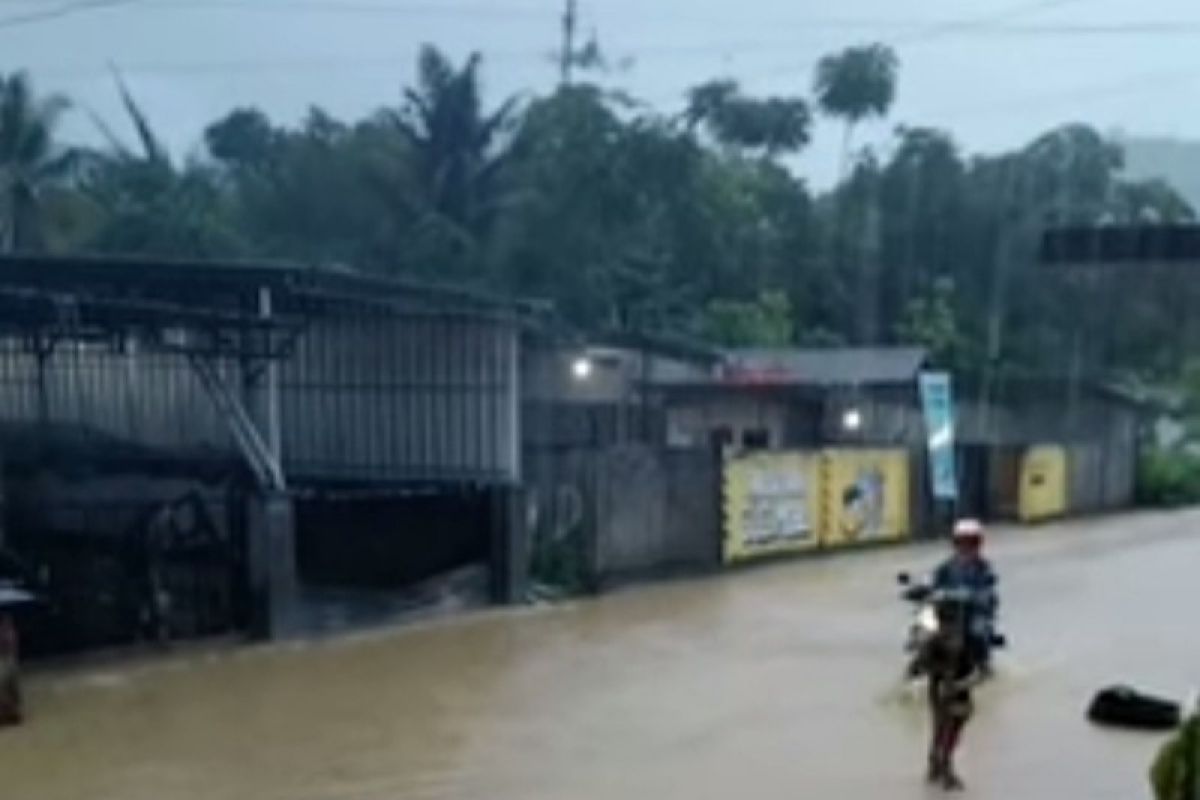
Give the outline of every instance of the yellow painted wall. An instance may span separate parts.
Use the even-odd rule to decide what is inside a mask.
[[[827,450],[823,455],[823,514],[821,530],[821,545],[828,547],[836,547],[871,541],[892,541],[908,538],[911,534],[909,456],[904,450]]]
[[[1047,445],[1030,448],[1023,457],[1020,480],[1019,497],[1019,513],[1021,521],[1032,522],[1058,517],[1066,513],[1068,489],[1067,458],[1064,447]]]
[[[723,554],[726,563],[748,560],[770,555],[805,551],[817,547],[820,515],[820,462],[817,455],[800,453],[759,453],[734,459],[726,464],[723,477],[724,507],[725,512]]]

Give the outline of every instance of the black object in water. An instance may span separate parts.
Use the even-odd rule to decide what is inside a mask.
[[[1093,699],[1088,710],[1088,719],[1097,724],[1155,731],[1175,729],[1181,722],[1181,707],[1179,703],[1152,696],[1125,686],[1114,686],[1101,690]]]

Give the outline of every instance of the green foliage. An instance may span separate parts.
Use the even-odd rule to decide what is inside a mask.
[[[886,45],[871,44],[848,48],[840,53],[822,58],[818,64],[815,82],[815,90],[822,109],[828,114],[855,123],[870,116],[885,116],[894,101],[899,61],[894,51]]]
[[[110,150],[87,154],[78,184],[80,195],[92,206],[94,221],[82,242],[88,249],[103,252],[152,254],[166,256],[215,257],[237,255],[241,250],[239,236],[228,213],[227,200],[213,167],[195,160],[177,167],[127,86],[118,78],[118,90],[138,140],[137,148],[126,145],[111,131],[104,129],[110,140]]]
[[[745,97],[735,81],[713,81],[694,88],[689,94],[689,106],[685,116],[691,129],[702,125],[716,141],[726,147],[760,153],[768,158],[787,153],[796,152],[808,144],[810,138],[811,116],[807,103],[799,98],[772,97],[761,100]]]
[[[754,301],[714,300],[708,305],[705,333],[711,341],[728,347],[785,347],[792,343],[793,337],[791,304],[782,292],[766,292]]]
[[[503,203],[499,175],[506,159],[505,138],[513,124],[516,101],[511,98],[491,113],[483,113],[479,75],[481,56],[471,55],[458,70],[435,48],[427,45],[420,54],[417,87],[405,91],[405,103],[399,110],[382,112],[380,122],[398,135],[408,154],[404,168],[414,190],[407,195],[416,212],[407,223],[409,238],[416,240],[424,260],[446,256],[435,268],[438,274],[467,279],[471,270],[479,271],[480,254]]]
[[[915,297],[909,301],[898,327],[898,335],[902,342],[923,346],[928,350],[934,363],[941,368],[954,369],[965,362],[967,343],[957,319],[953,282],[943,279],[937,281],[929,295]]]
[[[1200,503],[1200,455],[1180,450],[1167,450],[1155,449],[1144,454],[1138,463],[1136,490],[1137,502],[1145,506],[1170,507]]]
[[[26,73],[18,72],[7,76],[0,73],[0,251],[35,250],[43,248],[46,233],[43,229],[44,195],[54,187],[61,185],[73,167],[75,155],[73,151],[58,144],[55,132],[68,104],[65,98],[55,95],[38,97]]]
[[[1120,147],[1085,124],[1063,125],[1008,153],[964,155],[948,132],[917,126],[898,128],[893,139],[846,161],[844,179],[827,192],[813,193],[786,157],[805,147],[816,122],[802,97],[749,97],[734,81],[707,81],[690,91],[685,113],[669,117],[617,91],[583,83],[492,105],[483,96],[484,65],[477,55],[456,63],[429,46],[421,52],[417,78],[398,103],[356,120],[341,120],[316,107],[298,124],[281,126],[253,107],[238,109],[207,127],[204,152],[182,162],[170,156],[132,92],[119,82],[132,145],[108,131],[109,146],[80,156],[59,144],[54,132],[66,102],[37,96],[22,75],[0,78],[0,242],[5,247],[300,260],[455,282],[551,301],[563,318],[586,329],[621,329],[707,337],[725,344],[922,343],[942,363],[961,372],[1092,373],[1109,369],[1177,381],[1200,339],[1195,313],[1200,287],[1177,272],[1147,270],[1076,284],[1037,266],[1037,238],[1047,223],[1193,219],[1193,209],[1165,182],[1126,179]],[[860,120],[887,114],[895,98],[899,62],[888,47],[868,44],[828,56],[816,70],[814,105],[852,129]]]
[[[589,588],[591,577],[582,535],[574,532],[560,538],[539,537],[535,540],[530,562],[530,577],[533,583],[548,588],[552,594],[573,595],[583,593]]]

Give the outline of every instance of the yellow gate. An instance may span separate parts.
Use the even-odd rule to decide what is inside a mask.
[[[1022,522],[1034,522],[1065,515],[1067,508],[1067,459],[1064,447],[1047,445],[1031,447],[1022,458],[1019,498],[1019,515]]]
[[[724,472],[724,529],[723,556],[726,563],[785,553],[804,551],[817,546],[820,505],[819,482],[820,478],[819,459],[812,453],[760,453],[735,459],[727,463]]]
[[[847,450],[827,450],[823,456],[823,478],[824,496],[821,544],[833,548],[874,541],[891,541],[905,539],[911,535],[909,460],[907,452],[902,450]]]

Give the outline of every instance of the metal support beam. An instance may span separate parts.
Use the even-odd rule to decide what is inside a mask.
[[[264,432],[265,445],[272,460],[279,467],[282,457],[281,406],[279,364],[274,359],[268,361],[265,368],[262,404],[262,418],[260,422]],[[259,318],[269,326],[274,314],[271,288],[261,287],[258,294]],[[281,469],[279,475],[281,483],[283,479]]]
[[[277,453],[263,437],[239,398],[230,388],[211,360],[193,355],[188,359],[202,385],[224,418],[236,442],[262,489],[275,492],[284,492],[287,488],[283,469]]]

